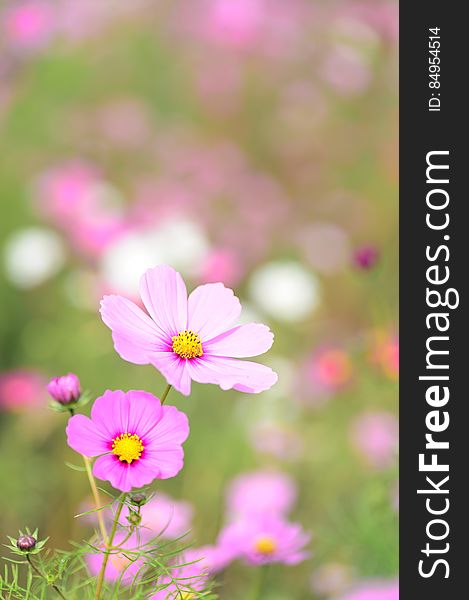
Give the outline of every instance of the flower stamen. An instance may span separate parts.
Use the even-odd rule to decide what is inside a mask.
[[[125,461],[129,464],[135,460],[139,460],[144,449],[143,443],[140,437],[136,434],[124,433],[113,439],[112,448],[112,452],[119,457],[119,461]]]
[[[277,547],[275,541],[270,537],[264,536],[266,537],[261,537],[256,540],[255,545],[255,550],[260,554],[264,556],[271,556],[275,552]]]
[[[190,330],[186,330],[172,337],[172,350],[182,358],[189,359],[201,357],[203,354],[202,343],[198,334]]]

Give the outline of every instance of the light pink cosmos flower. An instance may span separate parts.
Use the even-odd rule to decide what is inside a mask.
[[[150,600],[173,600],[188,599],[193,597],[192,592],[196,591],[200,592],[206,588],[209,572],[207,565],[201,555],[200,549],[189,549],[180,557],[178,565],[171,569],[171,573],[172,579],[167,575],[162,576],[158,581],[158,586],[166,586],[150,597]]]
[[[388,582],[384,581],[382,582],[370,582],[359,587],[358,588],[342,597],[341,600],[399,600],[399,585],[398,581],[394,581]]]
[[[124,585],[131,584],[144,564],[142,559],[133,560],[137,553],[142,551],[140,547],[141,543],[136,534],[133,534],[129,539],[125,540],[127,536],[126,532],[118,532],[114,539],[114,545],[117,546],[121,543],[123,552],[111,552],[105,572],[105,581],[113,582],[122,577],[121,581]],[[100,571],[104,557],[104,553],[94,554],[91,553],[86,555],[86,561],[91,575],[97,576]]]
[[[189,435],[189,426],[187,416],[172,406],[161,406],[159,399],[146,392],[133,390],[128,392],[108,390],[94,402],[91,412],[91,419],[83,415],[75,415],[69,420],[67,428],[68,445],[76,451],[88,457],[98,457],[93,466],[93,474],[99,479],[110,481],[112,486],[124,492],[147,485],[155,479],[165,479],[173,477],[182,469],[184,456],[182,445]]]
[[[398,419],[391,413],[383,411],[378,411],[374,412],[368,412],[358,416],[352,424],[350,435],[352,443],[367,463],[372,467],[379,469],[383,469],[391,466],[396,459],[398,446],[398,435],[399,428]]]
[[[298,523],[289,523],[281,517],[276,515],[262,514],[264,515],[254,515],[248,518],[232,523],[223,529],[219,537],[218,546],[232,553],[232,558],[243,558],[248,564],[255,565],[274,563],[283,563],[289,565],[295,565],[308,558],[310,554],[303,549],[310,541],[310,534],[306,533]]]
[[[41,0],[28,0],[26,1],[21,1],[7,10],[5,15],[0,15],[4,20],[4,26],[6,38],[14,47],[31,50],[42,47],[48,42],[54,33],[56,16],[55,16],[52,5]]]
[[[297,497],[297,490],[295,484],[291,478],[280,472],[266,470],[268,471],[257,471],[243,474],[234,479],[228,488],[227,497],[227,504],[229,516],[239,519],[250,515],[262,514],[285,515],[290,511]]]
[[[178,501],[165,494],[158,492],[156,496],[143,505],[140,510],[141,520],[140,526],[144,535],[159,536],[164,539],[176,539],[188,533],[191,528],[191,523],[193,515],[193,507],[189,502],[183,501]],[[121,518],[122,525],[129,525],[125,516]]]
[[[169,266],[160,265],[147,271],[140,280],[140,295],[149,315],[128,299],[116,295],[104,296],[101,305],[102,320],[112,330],[115,349],[123,359],[138,364],[151,364],[161,371],[169,383],[185,396],[190,394],[192,380],[202,383],[218,384],[224,391],[233,388],[242,392],[257,393],[270,388],[277,380],[277,374],[267,367],[258,363],[236,359],[258,355],[267,351],[273,343],[273,335],[265,325],[254,323],[229,328],[241,313],[241,304],[232,291],[218,282],[197,287],[188,298],[185,285],[181,275]]]

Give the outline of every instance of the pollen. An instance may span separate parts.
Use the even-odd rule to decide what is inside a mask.
[[[139,436],[135,434],[124,433],[113,439],[112,446],[112,452],[119,457],[119,460],[130,464],[135,460],[139,460],[144,449],[143,443]]]
[[[260,554],[264,556],[271,556],[275,552],[277,547],[275,542],[272,538],[268,537],[261,537],[256,540],[255,545],[255,550]]]
[[[198,334],[190,330],[186,330],[172,337],[172,350],[182,358],[189,359],[200,357],[203,355],[202,343]]]

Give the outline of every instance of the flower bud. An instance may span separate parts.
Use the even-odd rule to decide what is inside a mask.
[[[146,494],[142,493],[135,493],[130,496],[130,503],[136,506],[141,506],[145,504],[147,500]]]
[[[379,257],[379,252],[377,248],[371,245],[365,245],[357,249],[354,254],[354,262],[357,267],[364,270],[368,270],[374,267]]]
[[[71,373],[60,377],[53,378],[48,384],[47,389],[50,395],[53,399],[61,404],[65,405],[76,402],[79,398],[81,394],[79,378],[75,374]]]
[[[129,509],[129,514],[127,515],[127,519],[130,525],[137,527],[140,525],[142,519],[141,515],[137,512]]]
[[[34,549],[36,545],[37,541],[33,536],[29,535],[23,535],[18,538],[16,544],[18,548],[18,549],[24,552],[28,552]]]

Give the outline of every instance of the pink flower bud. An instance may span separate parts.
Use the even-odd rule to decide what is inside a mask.
[[[60,377],[53,378],[47,386],[48,392],[52,398],[61,404],[69,404],[77,401],[81,394],[79,378],[73,373],[68,374]]]

